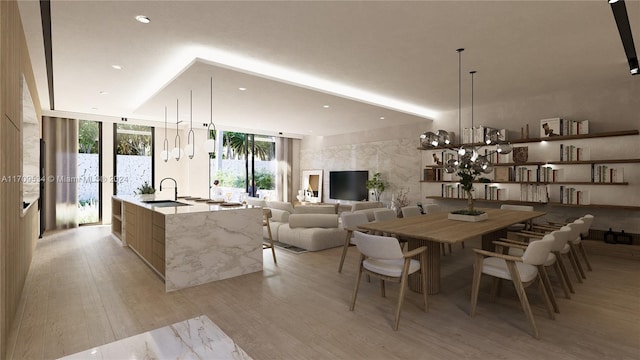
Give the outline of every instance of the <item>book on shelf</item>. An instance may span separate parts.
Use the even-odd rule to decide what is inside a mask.
[[[548,193],[548,188],[546,185],[536,184],[520,184],[520,201],[531,202],[547,203],[549,198]]]
[[[555,169],[550,166],[544,166],[540,168],[541,173],[540,176],[540,181],[543,182],[557,182],[564,181],[564,170],[562,169]]]
[[[585,190],[578,189],[574,187],[570,187],[560,186],[560,204],[581,205],[590,205],[590,195],[589,191]]]
[[[599,165],[597,166],[592,166],[592,182],[599,183],[620,183],[624,182],[624,167],[612,168],[606,165]]]
[[[561,135],[581,135],[589,133],[589,120],[575,120],[561,119]]]
[[[443,172],[443,168],[427,168],[425,169],[424,170],[424,180],[427,181],[443,181],[443,177],[442,176]]]
[[[578,147],[574,145],[569,145],[561,144],[559,145],[560,151],[560,161],[565,161],[569,162],[574,161],[586,161],[590,159],[590,152],[588,147]]]
[[[485,192],[484,199],[487,200],[494,200],[498,201],[507,200],[508,198],[508,190],[505,188],[499,188],[498,186],[485,184]]]
[[[537,168],[530,168],[526,166],[521,166],[519,167],[514,167],[515,176],[514,181],[519,182],[539,182],[539,177],[540,175]]]
[[[495,167],[494,170],[494,181],[499,182],[503,182],[514,181],[513,176],[512,178],[513,170],[511,167],[502,166],[500,167]]]

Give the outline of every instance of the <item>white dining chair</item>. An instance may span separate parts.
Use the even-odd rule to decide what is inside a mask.
[[[524,312],[532,328],[534,337],[539,339],[539,334],[525,289],[530,285],[537,282],[539,286],[539,290],[548,313],[549,318],[555,319],[549,298],[541,277],[541,270],[547,260],[550,251],[555,239],[553,235],[547,234],[540,240],[530,243],[524,251],[521,257],[478,249],[474,249],[475,257],[470,310],[470,316],[474,317],[476,310],[481,277],[484,274],[494,277],[492,292],[492,299],[499,291],[501,280],[508,280],[513,282]]]
[[[354,233],[356,245],[361,254],[359,262],[359,268],[356,279],[350,310],[354,311],[361,278],[363,273],[380,278],[381,294],[385,298],[385,281],[400,282],[400,288],[393,327],[394,331],[398,329],[401,309],[403,304],[409,275],[420,271],[423,293],[424,311],[428,313],[428,299],[426,283],[426,246],[419,247],[404,254],[396,238],[367,234],[357,231]],[[411,259],[419,255],[420,260]]]
[[[338,272],[341,273],[348,249],[350,245],[355,245],[353,236],[353,232],[358,230],[358,226],[369,222],[366,214],[359,212],[361,213],[342,213],[342,223],[343,227],[347,232],[344,244],[340,262]]]
[[[504,210],[527,211],[534,211],[534,206],[522,205],[506,204],[502,204],[500,209]],[[518,231],[532,228],[531,227],[531,220],[530,222],[514,224],[508,227],[507,226],[507,231]]]
[[[423,215],[422,214],[419,207],[417,206],[406,206],[401,208],[401,211],[403,218],[406,218]]]

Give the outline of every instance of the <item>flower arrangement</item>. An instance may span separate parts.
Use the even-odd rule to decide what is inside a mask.
[[[409,205],[409,201],[407,196],[409,192],[409,189],[400,188],[400,189],[396,195],[395,194],[395,199],[393,200],[393,204],[398,211],[402,208],[407,206]]]
[[[474,215],[472,216],[483,214],[483,211],[476,211],[474,208],[474,201],[473,194],[474,188],[473,186],[476,181],[483,183],[487,183],[491,180],[479,176],[483,173],[481,168],[475,166],[473,162],[467,161],[463,158],[462,162],[459,166],[457,174],[460,178],[460,183],[462,186],[462,190],[466,193],[468,206],[466,210],[458,210],[451,212],[455,214]]]
[[[145,194],[153,194],[155,193],[155,189],[146,181],[144,183],[137,188],[136,194],[140,195]]]

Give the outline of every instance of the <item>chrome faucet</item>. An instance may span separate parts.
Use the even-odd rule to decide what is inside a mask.
[[[175,179],[168,177],[167,178],[163,178],[160,182],[159,190],[162,191],[162,183],[166,180],[172,180],[174,183],[174,191],[175,189],[174,201],[177,201],[178,195],[177,185],[177,181]]]

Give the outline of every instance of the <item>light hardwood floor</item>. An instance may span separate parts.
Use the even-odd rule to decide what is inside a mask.
[[[530,337],[530,329],[512,287],[504,286],[502,296],[493,303],[489,299],[490,280],[483,278],[476,317],[468,316],[472,266],[472,248],[480,242],[467,242],[466,250],[458,248],[442,259],[442,293],[429,297],[430,313],[423,313],[420,294],[408,291],[398,331],[392,331],[398,284],[388,284],[386,298],[380,298],[378,281],[362,282],[355,311],[348,311],[358,257],[356,248],[350,248],[342,274],[336,272],[342,248],[296,255],[277,249],[278,266],[274,266],[270,251],[264,251],[264,271],[166,294],[162,281],[127,248],[120,247],[110,236],[108,226],[80,228],[48,235],[38,243],[17,316],[8,341],[8,359],[47,359],[56,358],[204,314],[210,318],[255,359],[619,359],[640,359],[640,262],[590,254],[594,269],[583,284],[576,284],[576,294],[569,300],[563,298],[560,289],[556,288],[561,313],[549,320],[536,291],[528,291],[541,339]]]

